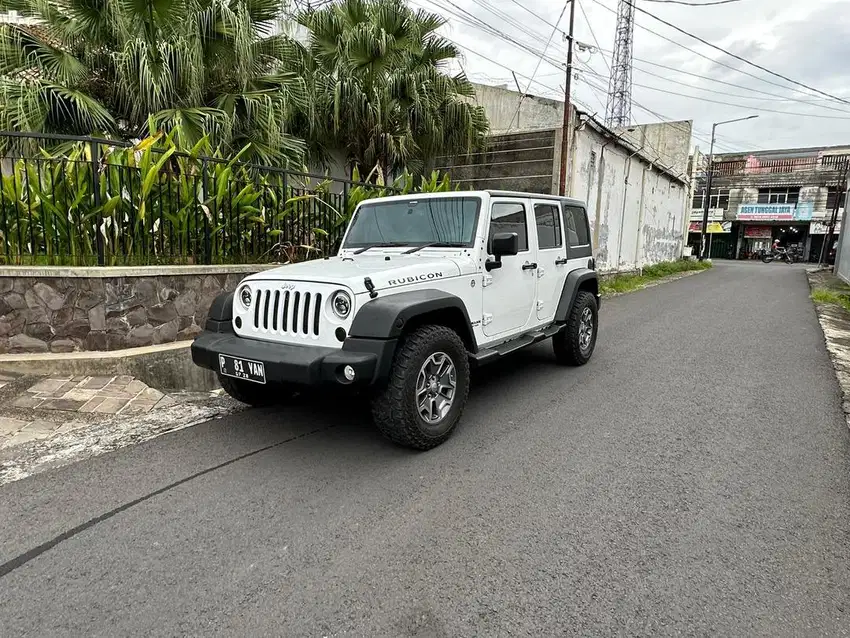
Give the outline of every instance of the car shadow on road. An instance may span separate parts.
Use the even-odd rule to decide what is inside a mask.
[[[358,393],[316,389],[297,396],[285,404],[247,410],[241,418],[226,418],[221,424],[237,430],[246,426],[246,420],[255,428],[273,428],[284,436],[297,429],[308,427],[321,432],[333,431],[329,438],[345,442],[349,445],[400,451],[402,453],[415,453],[386,441],[373,426],[370,408],[370,393],[365,391]],[[546,343],[513,354],[501,360],[471,371],[471,385],[468,403],[465,410],[464,419],[479,412],[479,408],[510,399],[512,394],[530,391],[529,387],[556,371],[570,370],[559,366]]]

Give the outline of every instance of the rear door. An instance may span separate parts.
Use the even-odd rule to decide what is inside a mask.
[[[536,308],[538,323],[544,323],[553,320],[559,302],[567,272],[567,249],[564,242],[563,231],[564,226],[560,203],[553,200],[542,200],[533,203],[538,249],[537,296]]]

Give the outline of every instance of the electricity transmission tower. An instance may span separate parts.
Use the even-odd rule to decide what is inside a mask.
[[[610,127],[622,127],[627,126],[631,123],[632,95],[632,65],[635,15],[634,0],[619,0],[614,50],[610,75],[606,112],[606,125]]]

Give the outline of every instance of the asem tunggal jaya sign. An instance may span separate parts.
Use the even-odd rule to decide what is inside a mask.
[[[737,217],[738,220],[780,221],[807,221],[812,219],[813,207],[812,203],[802,203],[798,204],[743,204],[739,206]]]

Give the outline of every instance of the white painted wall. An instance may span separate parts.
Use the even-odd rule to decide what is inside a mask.
[[[680,259],[684,245],[686,225],[689,221],[689,195],[687,186],[663,172],[640,155],[635,155],[626,148],[588,126],[576,133],[568,191],[571,196],[587,201],[598,266],[601,272],[633,271],[658,262]]]

